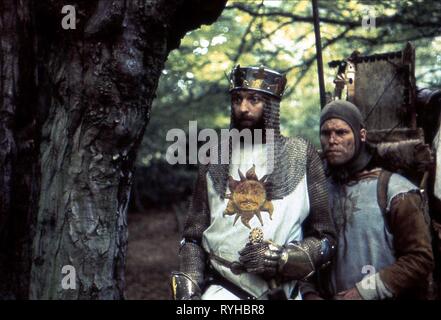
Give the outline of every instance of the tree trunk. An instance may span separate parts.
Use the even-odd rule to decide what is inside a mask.
[[[220,15],[226,0],[207,1],[199,0],[139,0],[59,1],[55,0],[31,1],[1,0],[1,36],[2,43],[1,73],[0,172],[0,234],[2,242],[1,272],[0,281],[20,277],[19,287],[14,279],[0,288],[2,297],[25,298],[28,292],[30,299],[123,299],[125,261],[127,242],[127,210],[135,158],[147,123],[158,80],[169,52],[178,47],[180,39],[190,30],[198,27],[203,23],[211,23]],[[60,22],[67,14],[61,14],[62,5],[74,5],[76,9],[76,29],[63,30]],[[63,266],[72,266],[75,271],[75,289],[63,289]],[[31,253],[31,239],[35,235]]]
[[[27,298],[28,291],[31,248],[39,190],[39,154],[38,150],[39,136],[36,130],[39,120],[37,115],[36,94],[36,84],[34,80],[35,64],[35,58],[32,48],[34,43],[29,3],[15,0],[0,0],[0,141],[0,299]]]

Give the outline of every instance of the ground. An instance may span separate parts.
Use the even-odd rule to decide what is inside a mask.
[[[178,252],[180,237],[178,230],[176,217],[173,210],[157,210],[153,212],[139,213],[132,213],[128,215],[129,231],[128,253],[126,269],[126,299],[151,300],[158,300],[171,299],[169,283],[170,272],[177,269],[178,265]]]

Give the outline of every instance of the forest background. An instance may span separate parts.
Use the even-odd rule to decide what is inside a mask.
[[[229,1],[221,16],[215,23],[187,33],[179,48],[171,52],[164,68],[153,104],[151,119],[147,127],[136,162],[136,171],[129,210],[129,252],[127,270],[127,298],[163,299],[168,298],[168,274],[177,264],[178,242],[196,175],[196,165],[169,165],[164,157],[171,142],[166,141],[166,134],[170,129],[178,128],[188,132],[189,121],[197,121],[198,130],[206,128],[220,129],[229,127],[230,115],[230,104],[228,92],[228,74],[235,65],[263,65],[287,74],[288,86],[281,105],[281,127],[283,135],[292,136],[297,135],[307,138],[319,147],[318,132],[320,105],[315,43],[311,1],[292,1]],[[441,83],[441,3],[433,1],[353,1],[320,1],[321,36],[326,92],[333,92],[333,81],[337,70],[328,66],[329,62],[349,57],[356,49],[363,55],[402,50],[408,40],[416,47],[416,79],[418,87],[439,88]]]

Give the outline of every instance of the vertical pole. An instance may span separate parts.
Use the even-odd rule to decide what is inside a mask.
[[[323,69],[322,50],[321,43],[320,28],[320,24],[318,6],[318,0],[312,0],[313,14],[314,28],[316,47],[317,62],[318,74],[320,94],[320,98],[321,108],[325,107],[326,101],[326,97],[324,81]]]

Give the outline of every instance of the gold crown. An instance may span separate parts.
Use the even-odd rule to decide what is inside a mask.
[[[277,98],[281,99],[283,95],[287,80],[285,75],[270,69],[263,66],[257,67],[241,67],[237,64],[233,69],[230,75],[230,86],[229,91],[244,89],[262,92],[269,94]]]

